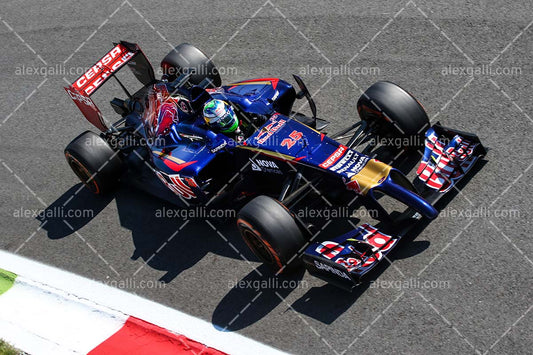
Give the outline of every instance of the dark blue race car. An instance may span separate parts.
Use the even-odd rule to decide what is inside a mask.
[[[99,134],[88,131],[75,138],[64,150],[68,163],[84,184],[96,194],[108,193],[120,182],[127,182],[181,206],[203,205],[212,208],[228,206],[238,209],[237,225],[244,240],[257,257],[280,272],[304,265],[310,273],[343,288],[351,289],[392,250],[414,225],[421,221],[434,219],[438,214],[435,204],[465,176],[486,152],[476,135],[430,123],[422,106],[410,93],[390,82],[376,82],[358,99],[357,108],[361,120],[332,135],[325,133],[328,121],[316,118],[316,105],[300,77],[293,76],[298,88],[279,78],[261,78],[223,85],[215,66],[205,54],[190,44],[180,44],[161,61],[162,79],[156,79],[153,68],[136,43],[120,42],[90,69],[65,90],[89,121],[100,130]],[[319,229],[315,220],[308,220],[295,212],[303,207],[354,205],[374,211],[375,226],[365,223],[346,233],[320,242],[314,240]],[[125,100],[114,98],[110,105],[122,118],[109,125],[90,97],[112,76],[128,96]],[[237,130],[225,134],[209,125],[203,115],[203,108],[213,100],[224,101],[237,118]],[[131,95],[115,74],[127,65],[144,87]],[[379,202],[383,196],[391,197],[405,207],[403,211],[389,213]],[[311,117],[292,111],[295,100],[307,98],[312,113]],[[414,180],[405,176],[415,170]],[[397,168],[382,161],[392,162]]]

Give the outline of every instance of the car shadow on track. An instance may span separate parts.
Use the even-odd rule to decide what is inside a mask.
[[[219,220],[209,219],[210,223],[230,241],[232,245],[227,242],[202,218],[185,218],[180,214],[176,217],[175,213],[180,213],[183,209],[128,186],[121,187],[111,196],[96,196],[85,188],[79,190],[82,185],[78,184],[67,191],[43,211],[38,219],[50,239],[56,240],[72,235],[90,223],[114,198],[121,227],[130,230],[132,240],[127,243],[123,238],[117,238],[105,244],[107,248],[111,246],[126,251],[132,249],[131,242],[133,242],[133,253],[123,255],[133,260],[142,259],[149,267],[167,272],[158,281],[169,283],[183,271],[192,267],[209,252],[230,258],[240,259],[241,257],[234,251],[233,247],[240,251],[247,259],[257,260],[241,239],[231,234],[238,234],[234,223],[223,223]],[[84,235],[96,247],[98,242]],[[109,236],[114,232],[109,231]]]
[[[43,229],[47,231],[49,239],[60,239],[68,236],[81,229],[95,218],[112,200],[114,196],[96,196],[80,183],[72,187],[46,208],[42,212],[37,218]]]
[[[212,253],[230,258],[241,259],[233,248],[239,250],[246,258],[256,260],[240,237],[236,238],[231,234],[237,232],[234,222],[222,221],[214,219],[207,219],[211,224],[223,237],[218,234],[206,221],[205,217],[178,217],[174,216],[162,217],[157,214],[164,210],[179,212],[187,210],[175,206],[132,189],[122,189],[116,193],[116,199],[119,212],[120,224],[131,231],[135,249],[130,259],[134,260],[141,258],[153,269],[167,271],[159,280],[168,283],[183,271],[192,267],[208,253]],[[231,242],[231,246],[225,239]]]
[[[234,286],[219,303],[213,313],[212,320],[212,324],[218,329],[226,331],[233,331],[242,329],[257,322],[266,316],[279,305],[284,302],[284,300],[297,286],[304,274],[303,269],[289,276],[275,276],[269,268],[263,264],[240,280]]]
[[[176,209],[174,206],[129,187],[120,188],[113,196],[102,197],[94,195],[78,184],[67,191],[48,207],[39,218],[50,239],[61,239],[74,233],[85,226],[99,214],[111,201],[115,198],[121,226],[130,230],[134,248],[131,259],[142,258],[149,267],[167,272],[159,280],[169,283],[183,271],[193,266],[209,252],[235,259],[241,258],[233,248],[238,249],[248,260],[257,260],[239,236],[233,222],[218,223],[212,220],[213,225],[232,243],[233,247],[221,237],[202,219],[165,218],[157,217],[156,213],[159,208]],[[370,286],[372,281],[378,278],[391,264],[383,262],[371,272],[370,278],[350,292],[345,291],[328,284],[317,287],[312,287],[291,304],[286,299],[299,287],[305,273],[303,269],[289,276],[276,276],[263,265],[248,274],[222,298],[212,315],[212,322],[215,327],[228,331],[234,331],[245,328],[259,321],[280,305],[285,306],[285,312],[296,312],[307,316],[326,324],[331,324],[350,308]],[[429,222],[423,222],[413,229],[388,256],[391,261],[410,257],[426,250],[431,244],[427,241],[415,241],[416,237],[423,231]],[[457,186],[460,191],[487,162],[482,160],[468,176],[463,179]],[[441,210],[459,194],[455,189],[437,203],[437,209]],[[91,210],[92,214],[88,216],[68,216],[68,212],[81,210]],[[118,246],[126,250],[131,248],[127,245],[121,245],[124,241],[117,240]],[[182,231],[178,231],[184,222],[188,222]]]
[[[254,270],[241,280],[242,287],[234,287],[219,303],[212,316],[212,322],[215,327],[228,331],[236,331],[251,325],[260,320],[281,304],[289,312],[296,312],[319,321],[325,324],[331,324],[349,309],[371,286],[373,281],[380,277],[392,264],[384,260],[370,273],[365,281],[349,292],[328,284],[317,287],[312,287],[295,301],[290,304],[285,300],[298,286],[304,275],[303,271],[291,276],[279,277],[280,281],[276,283],[271,280],[276,277],[263,266],[257,270],[262,272],[262,277]],[[401,240],[398,246],[388,254],[388,258],[392,263],[396,260],[412,257],[425,251],[430,245],[430,241],[416,241],[415,239],[421,234],[431,221],[423,220],[418,224],[405,236]],[[462,189],[482,168],[487,162],[483,159],[473,169],[457,186],[458,191]],[[441,211],[455,198],[460,194],[457,190],[453,189],[437,203],[436,208]],[[295,287],[281,287],[283,280],[294,281],[286,283]],[[411,276],[406,274],[406,278]],[[261,287],[262,283],[266,287]]]
[[[312,287],[295,301],[291,303],[285,299],[298,287],[307,285],[302,280],[305,273],[304,269],[286,276],[276,276],[264,265],[246,275],[243,279],[236,283],[235,287],[222,299],[213,313],[212,322],[216,328],[228,331],[236,331],[251,325],[260,320],[280,305],[285,308],[285,312],[296,312],[307,316],[326,324],[331,324],[340,316],[348,310],[369,287],[373,281],[386,270],[388,266],[386,262],[377,266],[370,279],[356,287],[350,292],[336,287],[330,284],[325,284],[319,287]],[[430,246],[428,241],[411,241],[408,250],[400,251],[403,246],[399,245],[394,256],[390,256],[392,261],[413,256],[422,252]],[[401,241],[404,246],[410,241]]]
[[[371,287],[373,281],[379,278],[381,274],[390,267],[390,263],[385,260],[375,268],[366,280],[362,283],[354,288],[351,292],[340,289],[330,284],[326,284],[320,287],[313,287],[291,305],[295,311],[317,320],[325,324],[331,324],[339,317],[349,309],[367,289]],[[426,241],[412,241],[421,231],[414,231],[412,235],[408,239],[402,239],[396,249],[387,256],[392,264],[395,260],[411,257],[421,253],[429,247],[430,242]]]

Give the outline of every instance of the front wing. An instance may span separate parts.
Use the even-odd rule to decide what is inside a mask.
[[[384,233],[381,222],[377,228],[369,224],[364,224],[349,232],[326,241],[313,243],[306,248],[303,254],[302,259],[307,270],[313,275],[344,289],[351,290],[362,281],[363,277],[384,259],[387,255],[412,228],[424,217],[411,206],[393,220],[389,220],[383,227],[394,232],[389,234]],[[437,123],[426,132],[425,150],[418,168],[413,185],[417,193],[428,205],[433,206],[470,172],[476,163],[487,153],[476,135],[444,127]],[[369,198],[374,198],[371,192]]]

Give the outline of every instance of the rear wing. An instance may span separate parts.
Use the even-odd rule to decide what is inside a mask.
[[[137,44],[121,41],[98,61],[88,70],[65,89],[68,94],[85,117],[89,122],[102,131],[106,131],[108,128],[99,109],[90,97],[94,93],[110,78],[125,65],[129,67],[137,79],[145,86],[155,82],[155,76],[153,68],[140,48]]]

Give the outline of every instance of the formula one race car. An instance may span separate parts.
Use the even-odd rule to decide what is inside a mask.
[[[120,42],[90,69],[65,90],[86,117],[101,133],[83,132],[64,149],[68,163],[87,188],[97,194],[109,193],[119,182],[127,182],[181,206],[201,205],[209,207],[230,206],[239,209],[237,225],[245,242],[259,259],[279,272],[304,265],[310,273],[343,288],[351,289],[392,250],[415,224],[438,217],[435,203],[454,187],[486,153],[477,136],[435,124],[431,126],[423,107],[410,93],[390,82],[376,82],[357,101],[357,109],[361,120],[330,136],[324,132],[329,122],[316,118],[316,106],[301,78],[294,75],[298,90],[286,81],[276,78],[251,79],[223,86],[215,66],[205,54],[190,44],[180,44],[161,61],[162,79],[156,79],[153,68],[137,44]],[[324,203],[330,206],[345,206],[355,201],[375,213],[376,226],[366,223],[342,235],[321,242],[315,241],[318,225],[295,213],[298,208]],[[126,100],[114,98],[110,105],[122,118],[112,124],[107,124],[91,97],[111,76],[115,78],[126,94]],[[214,128],[204,115],[207,105],[217,110],[212,100],[222,101],[230,107],[227,117],[237,116],[231,132]],[[144,87],[133,94],[129,93],[115,73],[127,65]],[[411,169],[394,167],[381,161],[397,161],[420,161],[413,183],[406,176]],[[388,212],[379,201],[385,195],[402,204],[404,212]],[[292,111],[294,101],[306,97],[312,113],[311,117]],[[399,144],[371,144],[375,142],[403,142]]]

